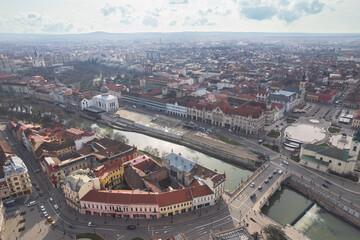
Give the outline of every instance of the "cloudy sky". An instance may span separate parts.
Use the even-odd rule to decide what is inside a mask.
[[[245,32],[300,32],[323,33],[360,33],[360,0],[111,0],[107,1],[95,0],[0,0],[0,33],[81,33],[98,31],[113,32],[166,32],[189,31],[222,31]]]

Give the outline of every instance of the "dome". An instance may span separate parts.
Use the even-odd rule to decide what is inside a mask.
[[[102,86],[100,90],[101,93],[104,94],[109,93],[109,90],[106,86]]]

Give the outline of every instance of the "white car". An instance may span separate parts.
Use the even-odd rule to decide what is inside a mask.
[[[42,212],[45,212],[45,208],[42,204],[40,207],[40,208]]]
[[[54,207],[55,210],[58,210],[59,209],[58,205],[55,204]]]
[[[49,201],[52,202],[53,202],[53,198],[49,198]]]
[[[287,165],[290,164],[285,160],[283,160],[283,163]]]
[[[254,188],[255,187],[255,183],[253,181],[250,185],[250,187]]]
[[[95,223],[91,222],[89,222],[88,225],[88,227],[95,227],[96,226]]]
[[[45,210],[43,213],[44,217],[48,217],[48,214]]]

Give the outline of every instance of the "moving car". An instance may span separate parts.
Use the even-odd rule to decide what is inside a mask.
[[[36,205],[36,201],[31,201],[30,203],[29,201],[28,207],[35,206]]]
[[[52,202],[53,202],[53,198],[49,198],[49,201]]]
[[[72,229],[75,229],[76,227],[76,225],[69,225],[68,227]]]
[[[273,178],[272,177],[274,176],[270,175],[268,177],[269,180]]]
[[[281,175],[283,172],[284,171],[280,170],[277,172]]]
[[[282,162],[287,165],[290,164],[285,160],[282,161]]]
[[[262,189],[263,188],[261,184],[258,188],[259,191],[262,190]]]
[[[35,188],[38,192],[39,191],[41,190],[39,186],[35,186]]]
[[[256,194],[254,193],[250,195],[251,200],[252,199],[256,198]]]
[[[325,184],[322,184],[323,187],[327,188],[329,187]]]
[[[255,186],[255,182],[252,182],[250,185],[250,187],[254,188]]]
[[[263,182],[265,182],[266,185],[269,181],[269,179],[267,179]]]
[[[44,194],[41,190],[39,193],[39,196],[43,197],[44,195]]]
[[[55,204],[54,207],[55,210],[58,210],[59,209],[58,205]]]
[[[136,226],[134,225],[128,225],[127,228],[129,230],[135,230],[136,228]]]
[[[97,225],[93,222],[89,222],[88,225],[88,227],[95,227]]]
[[[325,183],[329,184],[327,185],[332,185],[332,183],[330,181],[326,180],[325,179]]]

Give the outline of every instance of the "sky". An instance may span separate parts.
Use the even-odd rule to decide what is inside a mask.
[[[0,0],[0,33],[46,33],[53,34],[76,33],[84,33],[101,31],[115,33],[142,32],[171,32],[194,31],[262,32],[290,32],[313,33],[360,33],[360,0],[111,0],[107,1],[95,0]]]

